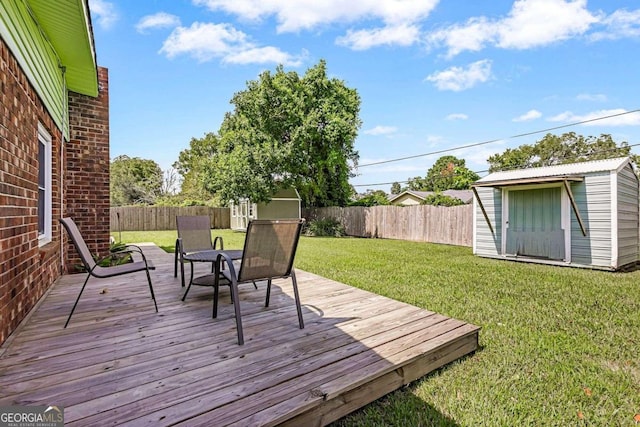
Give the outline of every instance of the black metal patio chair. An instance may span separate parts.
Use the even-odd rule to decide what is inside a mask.
[[[190,264],[190,276],[189,283],[182,299],[184,301],[190,289],[193,284],[207,286],[212,286],[213,282],[209,275],[194,279],[194,262],[211,263],[211,273],[214,273],[214,264],[220,251],[224,249],[224,242],[222,237],[218,236],[212,240],[209,216],[204,215],[202,216],[176,216],[177,233],[178,237],[176,241],[174,265],[174,277],[177,277],[178,264],[180,264],[181,278],[182,287],[185,287],[184,263]],[[241,250],[226,251],[234,261],[241,258]],[[218,244],[221,246],[217,249]]]
[[[121,275],[138,272],[145,271],[147,277],[149,288],[154,304],[157,313],[158,310],[149,270],[155,269],[151,261],[146,259],[145,255],[139,247],[134,245],[127,245],[122,251],[116,252],[121,254],[137,252],[143,260],[114,266],[105,267],[98,264],[104,259],[95,260],[74,221],[70,218],[61,218],[60,221],[64,227],[68,234],[70,239],[79,255],[83,265],[88,274],[65,324],[63,328],[66,328],[73,314],[90,277],[103,278],[108,278]],[[111,257],[113,253],[107,256]]]
[[[304,324],[296,278],[293,265],[301,230],[304,220],[253,220],[248,224],[242,257],[237,272],[230,256],[224,250],[219,254],[215,264],[213,310],[213,318],[217,317],[219,287],[224,277],[229,283],[232,301],[234,305],[238,340],[239,345],[244,345],[240,305],[238,294],[238,284],[266,280],[267,284],[265,307],[269,306],[272,279],[281,278],[292,278],[294,295],[300,329],[304,329]],[[220,269],[224,261],[228,266],[227,270]]]
[[[210,217],[205,215],[194,215],[192,216],[176,216],[176,223],[178,236],[175,244],[174,277],[177,277],[178,264],[180,264],[181,278],[182,287],[185,287],[184,264],[189,263],[191,268],[191,272],[189,284],[193,283],[193,275],[194,273],[193,262],[212,262],[210,261],[201,261],[200,257],[194,257],[190,255],[215,250],[220,242],[220,249],[224,249],[224,243],[222,237],[218,236],[212,241],[211,234]]]

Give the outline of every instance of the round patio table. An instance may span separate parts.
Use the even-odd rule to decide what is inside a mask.
[[[243,250],[207,250],[188,254],[184,256],[185,260],[196,262],[208,262],[215,263],[219,254],[225,253],[233,260],[238,260],[242,258]],[[213,286],[214,273],[212,273],[194,278],[192,282],[194,285],[207,286]]]

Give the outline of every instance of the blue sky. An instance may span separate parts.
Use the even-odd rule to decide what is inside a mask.
[[[301,74],[324,58],[331,76],[342,80],[360,93],[362,126],[355,144],[360,156],[358,176],[350,180],[361,193],[368,189],[389,190],[390,185],[379,185],[423,175],[438,157],[448,153],[464,159],[473,171],[487,170],[486,158],[507,148],[538,141],[545,133],[518,138],[508,137],[605,116],[624,113],[616,117],[553,131],[558,134],[569,130],[584,135],[612,134],[616,141],[640,144],[640,111],[640,80],[640,9],[636,0],[521,0],[515,1],[403,0],[90,0],[98,62],[110,70],[111,157],[123,154],[155,160],[164,169],[168,169],[192,138],[217,131],[226,112],[233,110],[229,99],[265,70],[274,70],[278,63]],[[471,148],[371,166],[367,164],[434,152],[490,140],[498,141]]]

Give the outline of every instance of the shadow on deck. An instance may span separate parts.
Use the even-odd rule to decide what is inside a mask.
[[[194,286],[184,303],[179,278],[173,278],[173,256],[150,244],[142,247],[157,268],[152,276],[160,313],[155,314],[144,273],[100,280],[91,278],[67,330],[62,328],[85,275],[64,275],[10,339],[0,349],[0,405],[63,405],[66,425],[217,425],[325,425],[477,349],[479,327],[298,270],[297,274],[306,328],[299,330],[290,281],[274,281],[269,309],[264,307],[265,285],[242,285],[240,291],[246,345],[238,346],[228,287],[222,287],[218,319],[211,319],[212,289]],[[207,272],[205,264],[195,271]]]

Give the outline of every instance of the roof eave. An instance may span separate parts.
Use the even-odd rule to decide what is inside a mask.
[[[584,180],[584,176],[571,175],[557,176],[533,178],[510,179],[480,182],[473,183],[471,187],[501,187],[523,185],[548,184],[567,181],[580,182]]]
[[[98,81],[96,56],[90,12],[87,0],[70,0],[63,2],[53,2],[49,0],[29,0],[29,4],[41,27],[57,54],[62,66],[65,70],[65,79],[68,90],[93,97],[98,96]]]

